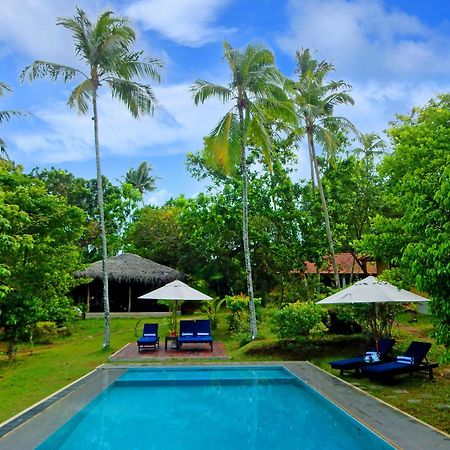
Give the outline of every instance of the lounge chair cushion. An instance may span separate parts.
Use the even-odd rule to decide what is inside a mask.
[[[381,358],[381,356],[379,352],[366,352],[365,356],[364,357],[364,362],[368,363],[379,362]]]
[[[178,339],[178,347],[181,348],[182,344],[186,343],[190,343],[209,344],[212,352],[213,348],[213,338],[211,335],[211,325],[209,320],[205,320],[201,319],[201,320],[184,321],[180,321],[180,335]]]
[[[418,372],[424,372],[429,374],[431,379],[433,375],[431,370],[439,365],[436,363],[428,363],[426,356],[431,347],[431,343],[413,341],[403,355],[395,361],[380,364],[370,365],[362,368],[362,373],[372,378],[391,378],[397,375]]]
[[[413,357],[403,356],[398,356],[396,360],[396,362],[403,364],[414,364],[414,359]]]
[[[159,346],[158,324],[144,324],[143,332],[142,336],[137,340],[138,352],[146,348],[151,348],[156,349],[156,346]]]
[[[363,355],[330,362],[331,367],[338,370],[343,371],[348,371],[355,370],[357,373],[361,367],[367,364],[374,363],[379,363],[376,361],[366,361],[365,358],[366,355]],[[392,339],[383,338],[378,341],[378,352],[374,349],[366,353],[379,353],[380,357],[380,360],[386,359],[394,344],[396,340]]]

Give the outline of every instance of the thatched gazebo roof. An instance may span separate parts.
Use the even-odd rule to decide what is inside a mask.
[[[186,275],[176,270],[131,253],[125,253],[120,255],[108,258],[107,261],[108,277],[110,281],[147,284],[156,284],[160,285],[168,283],[177,279],[185,279]],[[85,270],[76,272],[75,276],[79,278],[87,278],[102,279],[102,261],[97,261],[86,268]]]

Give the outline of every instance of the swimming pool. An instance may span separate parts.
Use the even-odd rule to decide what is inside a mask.
[[[202,367],[129,369],[112,384],[40,445],[38,449],[162,449],[202,450],[241,449],[392,449],[393,447],[305,384],[282,366],[259,366],[255,367]]]

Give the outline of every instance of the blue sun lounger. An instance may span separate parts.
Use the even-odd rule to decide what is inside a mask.
[[[428,374],[431,380],[433,377],[433,368],[438,367],[438,363],[429,363],[426,356],[431,347],[431,343],[423,342],[413,341],[402,356],[398,356],[396,361],[389,362],[371,366],[364,367],[361,369],[363,374],[367,376],[371,379],[379,379],[390,380],[395,376],[403,374],[423,373]]]
[[[156,346],[160,347],[159,346],[158,324],[144,324],[143,331],[143,335],[137,340],[138,352],[142,351],[140,350],[152,349],[156,350]]]
[[[213,339],[211,335],[211,325],[210,320],[180,320],[180,335],[177,341],[178,349],[180,349],[184,343],[197,343],[201,344],[205,343],[210,345],[210,350],[213,351]]]
[[[340,370],[340,376],[345,372],[355,371],[355,374],[359,374],[362,367],[371,364],[378,364],[381,362],[386,362],[386,360],[395,343],[395,339],[382,338],[378,340],[378,345],[379,361],[372,362],[366,360],[370,359],[364,355],[330,362],[331,367],[334,369]],[[375,347],[368,352],[376,352]]]

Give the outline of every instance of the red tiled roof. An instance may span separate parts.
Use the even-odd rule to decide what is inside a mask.
[[[340,274],[363,274],[364,272],[355,259],[354,255],[351,253],[340,253],[336,255],[336,260]],[[329,256],[324,258],[328,261],[328,265],[324,264],[319,271],[314,263],[307,261],[305,262],[306,266],[305,273],[333,274],[333,266]],[[368,261],[364,256],[355,256],[362,264],[366,264],[368,275],[377,275],[377,263],[374,261]]]

